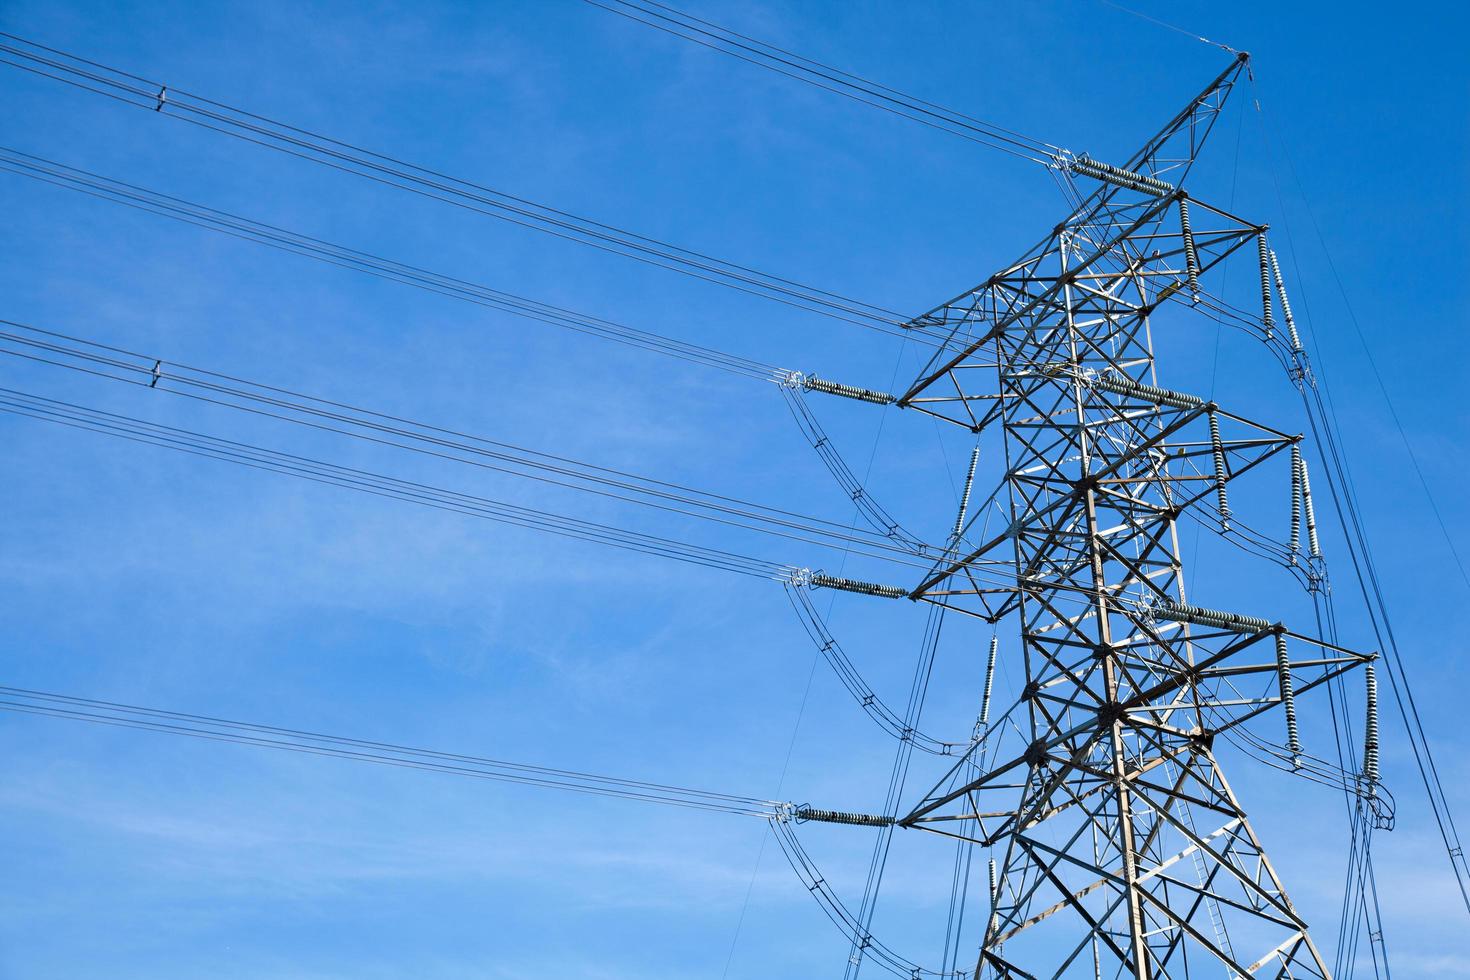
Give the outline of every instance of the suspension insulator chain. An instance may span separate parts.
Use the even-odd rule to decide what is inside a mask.
[[[1228,478],[1225,456],[1217,414],[1212,410],[1209,414],[1209,427],[1218,505],[1223,531],[1229,531],[1231,513],[1228,502],[1226,485]]]
[[[1199,279],[1199,264],[1195,241],[1190,221],[1188,203],[1186,197],[1180,196],[1178,202],[1179,218],[1185,254],[1187,282],[1194,301],[1198,303],[1200,298]]]
[[[992,932],[998,924],[999,915],[998,910],[1000,898],[997,863],[995,859],[991,858],[988,865],[989,883],[989,894],[991,905],[991,912],[986,932]]]
[[[1363,775],[1371,787],[1376,785],[1380,780],[1379,759],[1378,691],[1374,664],[1368,663],[1365,668],[1365,676],[1367,700],[1366,707],[1364,755],[1363,764]]]
[[[1284,709],[1287,731],[1287,743],[1294,767],[1300,768],[1301,748],[1294,696],[1293,682],[1290,667],[1286,638],[1283,633],[1277,632],[1275,639],[1275,646],[1280,696]]]
[[[982,702],[979,718],[979,723],[982,727],[988,724],[990,710],[992,689],[998,649],[998,637],[993,635],[990,640],[988,658],[984,678]]]
[[[1263,311],[1263,324],[1267,341],[1273,339],[1275,326],[1271,289],[1271,255],[1267,242],[1266,237],[1263,233],[1258,236],[1258,244]]]
[[[1300,552],[1301,541],[1300,537],[1302,518],[1302,458],[1299,444],[1294,443],[1290,450],[1291,484],[1291,503],[1289,548],[1292,561],[1294,565]]]
[[[967,510],[980,455],[980,448],[978,443],[972,450],[969,466],[960,501],[958,513],[951,537],[956,543],[960,538],[963,530],[967,514]]]
[[[1303,353],[1303,349],[1289,302],[1278,260],[1275,251],[1270,249],[1269,254],[1271,267],[1277,291],[1281,303],[1282,313],[1287,327],[1292,353],[1297,354]]]
[[[1307,466],[1305,459],[1298,454],[1296,458],[1300,482],[1301,497],[1306,523],[1308,538],[1309,558],[1321,560],[1322,555],[1320,546]]]

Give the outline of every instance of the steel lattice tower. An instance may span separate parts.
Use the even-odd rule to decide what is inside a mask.
[[[1306,491],[1297,438],[1231,414],[1204,398],[1162,387],[1156,373],[1149,316],[1163,302],[1200,303],[1200,277],[1237,249],[1259,250],[1270,331],[1267,229],[1188,197],[1182,183],[1248,61],[1243,54],[1123,166],[1110,166],[1082,157],[1059,160],[1059,169],[1096,185],[1062,224],[1011,266],[910,324],[950,338],[898,403],[974,430],[1003,426],[1010,528],[940,564],[911,595],[989,619],[1020,617],[1026,681],[1020,705],[1032,741],[1022,754],[981,771],[969,757],[898,824],[967,839],[993,848],[992,907],[975,976],[1328,977],[1328,971],[1215,758],[1215,736],[1264,712],[1284,707],[1293,751],[1297,748],[1294,695],[1373,659],[1289,631],[1279,623],[1193,605],[1186,594],[1176,524],[1188,507],[1205,509],[1222,530],[1230,526],[1227,484],[1270,459],[1291,473],[1295,508]],[[1013,560],[1016,588],[994,587],[971,572],[1004,556]],[[1269,696],[1226,695],[1247,678],[1272,681]]]
[[[1361,764],[1342,751],[1330,783],[1355,794],[1353,834],[1390,821],[1378,785],[1375,657],[1188,595],[1177,526],[1187,516],[1288,567],[1311,593],[1321,623],[1327,584],[1300,437],[1234,414],[1202,395],[1168,387],[1154,356],[1155,315],[1166,303],[1182,317],[1228,318],[1262,336],[1304,395],[1314,386],[1266,228],[1190,196],[1184,184],[1249,61],[1243,53],[1134,155],[1115,166],[1027,138],[1025,158],[1052,167],[1074,209],[1021,258],[972,289],[903,325],[937,351],[902,396],[838,383],[555,307],[269,226],[10,150],[0,157],[12,169],[262,244],[286,242],[290,251],[469,301],[761,381],[778,382],[804,435],[878,538],[833,534],[833,522],[501,443],[179,364],[8,321],[4,353],[254,413],[330,431],[484,468],[617,498],[749,530],[778,526],[781,537],[832,547],[925,570],[916,587],[855,580],[417,483],[14,391],[5,411],[461,513],[785,583],[801,621],[846,688],[899,747],[881,814],[832,810],[8,688],[11,709],[760,817],[769,821],[796,874],[852,942],[849,977],[871,958],[899,976],[949,978],[1319,978],[1330,974],[1219,764],[1216,741],[1241,736],[1248,721],[1280,713],[1285,744],[1273,757],[1312,772],[1297,730],[1296,697],[1363,666],[1367,706]],[[810,310],[857,312],[854,322],[894,332],[886,311],[509,195],[163,86],[45,47],[43,55],[5,47],[60,79],[162,115],[194,114],[212,129],[496,217],[490,196],[519,202],[510,221],[576,241]],[[976,435],[957,521],[942,550],[908,533],[871,499],[799,400],[810,390],[931,415]],[[1004,722],[1020,735],[1013,746],[988,713],[998,646],[991,640],[978,721],[970,741],[944,741],[917,728],[944,616],[949,610],[991,623],[1018,621],[1024,680]],[[872,909],[895,826],[959,839],[941,970],[924,970],[872,937]],[[932,604],[905,714],[883,703],[838,646],[804,590],[822,588]],[[844,906],[796,841],[791,826],[811,820],[879,830],[865,893],[856,913]],[[1242,476],[1272,474],[1290,489],[1290,541],[1282,546],[1231,513]],[[1008,502],[1007,527],[994,535],[967,508],[985,431],[1004,437],[999,497]],[[1208,293],[1205,280],[1242,249],[1259,262],[1261,316],[1242,314]],[[991,858],[979,957],[972,973],[958,966],[973,846]],[[899,805],[916,748],[954,763],[914,806]],[[863,80],[772,47],[782,64],[840,86]],[[962,118],[884,87],[884,99],[962,126]],[[1439,827],[1458,874],[1465,861],[1452,825]],[[1445,800],[1425,774],[1436,820]]]

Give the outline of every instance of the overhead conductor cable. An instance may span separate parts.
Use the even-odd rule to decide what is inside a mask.
[[[592,5],[689,42],[786,77],[949,134],[976,142],[1045,166],[1051,166],[1060,147],[912,95],[695,16],[655,0],[585,0]]]
[[[138,385],[169,394],[427,456],[723,524],[820,544],[816,538],[897,555],[916,554],[915,543],[900,540],[891,525],[880,538],[847,525],[545,452],[456,431],[181,364],[172,364],[166,374],[157,358],[0,319],[0,354],[79,372],[90,377]]]
[[[172,86],[163,115],[325,167],[515,225],[782,304],[896,336],[902,336],[902,313],[660,240],[337,139],[301,128]],[[0,63],[152,111],[159,109],[158,83],[0,31]]]
[[[268,224],[5,147],[0,147],[0,169],[103,200],[334,266],[587,335],[760,380],[778,380],[789,372],[762,362],[550,304],[541,301]]]
[[[757,798],[496,759],[235,720],[0,685],[0,710],[137,730],[419,770],[675,806],[774,819],[785,809],[781,803]]]
[[[0,411],[197,456],[203,456],[252,468],[507,524],[778,581],[787,579],[796,569],[767,560],[555,513],[394,477],[151,422],[0,387]]]

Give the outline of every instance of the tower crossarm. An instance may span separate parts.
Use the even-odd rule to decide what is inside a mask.
[[[1033,458],[1030,466],[1008,475],[1008,481],[1034,495],[1022,517],[977,545],[938,560],[924,579],[908,593],[911,598],[956,605],[957,597],[973,590],[970,573],[984,569],[985,591],[994,592],[994,570],[1010,544],[1023,538],[1032,557],[1018,572],[1017,588],[1043,580],[1061,581],[1054,559],[1075,533],[1074,520],[1089,493],[1107,500],[1123,517],[1123,524],[1101,528],[1096,544],[1110,554],[1116,551],[1115,538],[1130,539],[1147,522],[1155,528],[1154,538],[1168,528],[1168,522],[1190,508],[1202,507],[1228,517],[1228,510],[1218,511],[1226,487],[1296,444],[1299,437],[1222,410],[1198,396],[1138,383],[1117,372],[1076,372],[1069,366],[1052,366],[1038,372],[1025,372],[1008,379],[1006,390],[1009,401],[1041,405],[1045,389],[1063,379],[1075,382],[1082,392],[1084,419],[1053,458]],[[1162,592],[1149,586],[1149,548],[1132,556],[1114,555],[1121,566],[1137,565],[1137,572],[1109,586],[1117,593],[1141,587],[1154,598],[1165,598]],[[1110,442],[1117,448],[1090,473],[1080,474],[1068,464],[1084,435],[1094,444]],[[1034,422],[1017,422],[1044,432],[1054,412],[1038,412]]]
[[[1192,201],[1188,228],[1178,220],[1183,192],[1164,199],[1141,195],[1134,203],[1115,202],[1107,217],[1075,214],[1055,230],[1041,254],[1029,257],[925,318],[947,317],[952,326],[948,344],[938,350],[896,403],[978,431],[1004,411],[996,405],[987,419],[976,414],[974,404],[993,397],[994,373],[1005,337],[1057,328],[1067,318],[1109,318],[1125,336],[1141,336],[1147,329],[1150,315],[1165,301],[1203,298],[1197,280],[1234,252],[1257,239],[1263,228],[1225,211]],[[1082,360],[1103,369],[1114,360],[1110,352],[1082,350]]]
[[[1300,695],[1376,658],[1376,654],[1358,652],[1263,621],[1245,629],[1197,629],[1177,623],[1179,629],[1192,629],[1191,641],[1201,653],[1193,663],[1180,663],[1171,670],[1156,660],[1148,662],[1148,674],[1157,679],[1122,702],[1108,702],[1102,693],[1086,685],[1062,699],[1046,692],[1066,685],[1065,671],[1033,682],[1037,697],[1048,697],[1059,707],[1083,719],[1032,743],[1025,752],[943,792],[930,795],[897,823],[923,829],[928,822],[955,820],[955,814],[934,815],[949,804],[994,789],[1014,790],[1006,778],[1027,766],[1048,762],[1059,785],[1074,771],[1096,779],[1095,785],[1060,804],[1031,815],[1033,821],[1045,820],[1104,788],[1107,775],[1089,761],[1113,721],[1125,716],[1133,726],[1206,744],[1222,733],[1243,724],[1282,704],[1280,672],[1291,671],[1295,696]],[[1263,641],[1286,640],[1303,653],[1285,659],[1249,657]],[[1212,694],[1223,682],[1231,685],[1249,678],[1266,680],[1260,692],[1232,697]],[[1137,781],[1168,759],[1168,755],[1138,756],[1125,778]],[[1131,655],[1141,660],[1148,645],[1165,638],[1149,630],[1147,634],[1118,640],[1119,648],[1134,648]],[[1182,727],[1166,724],[1167,717],[1184,710],[1199,721]],[[1009,831],[1008,823],[991,826],[987,836],[993,839]],[[984,816],[976,804],[970,816]],[[963,761],[951,773],[962,771]]]
[[[922,392],[954,371],[985,346],[1023,318],[1046,312],[1059,313],[1066,309],[1058,294],[1085,272],[1113,255],[1131,236],[1167,212],[1170,201],[1149,197],[1120,205],[1111,216],[1112,233],[1077,260],[1073,268],[1048,274],[1046,264],[1065,244],[1073,240],[1066,232],[1073,226],[1092,221],[1092,215],[1076,216],[1059,226],[1034,256],[1030,256],[966,296],[973,300],[959,317],[960,307],[955,301],[938,308],[957,327],[972,321],[990,322],[984,334],[966,343],[958,353],[941,347],[920,377],[898,401],[901,406],[911,405]],[[934,312],[918,319],[934,317]]]

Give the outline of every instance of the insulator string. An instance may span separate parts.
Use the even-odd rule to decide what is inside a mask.
[[[1263,314],[1262,321],[1266,340],[1270,341],[1274,336],[1275,321],[1273,312],[1271,275],[1272,271],[1272,260],[1265,234],[1261,233],[1257,237]]]

